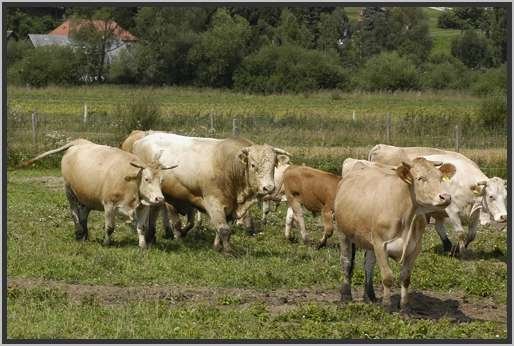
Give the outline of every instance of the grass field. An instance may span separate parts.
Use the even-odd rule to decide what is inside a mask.
[[[460,260],[443,255],[438,238],[431,226],[424,235],[423,250],[416,263],[411,285],[411,299],[415,311],[413,317],[404,317],[395,312],[388,314],[377,304],[366,304],[361,301],[363,276],[362,253],[358,253],[354,279],[354,303],[343,305],[338,304],[341,275],[336,237],[330,239],[328,247],[318,251],[311,246],[285,240],[282,233],[285,208],[280,207],[261,234],[251,237],[243,229],[237,229],[233,238],[234,256],[226,257],[212,250],[213,233],[205,218],[201,227],[180,240],[164,240],[158,232],[158,245],[147,251],[138,250],[136,234],[120,221],[111,247],[102,247],[103,215],[94,211],[90,217],[90,240],[83,243],[74,240],[72,223],[63,191],[59,169],[9,170],[7,191],[8,303],[7,338],[30,338],[308,338],[469,338],[502,339],[506,337],[507,267],[506,233],[490,229],[481,229],[467,259]],[[307,226],[313,239],[319,239],[322,231],[318,219],[307,215]],[[381,292],[379,274],[375,275],[375,286],[379,297]],[[397,278],[399,266],[392,264]]]

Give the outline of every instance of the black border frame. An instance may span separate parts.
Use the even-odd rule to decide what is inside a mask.
[[[321,7],[339,6],[352,7],[374,6],[393,7],[502,7],[507,8],[508,16],[509,39],[507,45],[507,62],[508,84],[507,105],[509,114],[508,121],[507,156],[507,189],[509,197],[507,203],[508,210],[512,212],[512,61],[512,2],[344,2],[321,2],[185,2],[75,2],[2,2],[2,142],[2,290],[2,343],[9,344],[72,344],[180,344],[188,343],[193,344],[267,344],[271,343],[282,344],[336,344],[340,343],[363,344],[371,343],[386,344],[396,343],[403,344],[512,344],[512,220],[508,218],[507,227],[507,339],[501,339],[342,339],[7,339],[7,332],[7,162],[6,158],[7,150],[7,102],[6,29],[6,12],[8,8],[39,7],[52,7],[56,6],[71,7],[97,7],[101,6],[124,7],[135,7],[139,6],[160,7],[182,6],[195,7],[220,7],[224,6],[239,7],[307,7],[315,5]]]

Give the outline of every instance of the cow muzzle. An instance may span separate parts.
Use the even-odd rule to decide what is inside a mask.
[[[439,193],[437,201],[438,201],[437,205],[440,206],[444,207],[448,206],[451,202],[451,195],[448,193]]]
[[[274,185],[272,184],[269,184],[262,186],[259,191],[259,195],[261,195],[262,196],[271,194],[274,190]]]
[[[507,214],[498,214],[494,216],[494,221],[500,223],[506,223],[507,221]]]

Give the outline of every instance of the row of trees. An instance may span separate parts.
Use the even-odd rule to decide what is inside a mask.
[[[113,83],[159,85],[191,85],[234,88],[245,91],[269,93],[273,92],[314,90],[324,88],[371,89],[467,88],[470,84],[483,83],[482,69],[501,66],[506,60],[506,8],[481,9],[480,26],[462,27],[463,33],[451,43],[451,53],[433,54],[428,21],[422,8],[386,8],[372,7],[363,9],[358,20],[351,21],[343,7],[301,7],[297,8],[269,7],[250,8],[242,7],[187,7],[143,7],[138,8],[62,8],[63,15],[74,18],[88,18],[113,19],[138,37],[138,43],[118,56],[117,60],[107,69],[103,69],[104,59],[92,59],[84,50],[69,48],[40,48],[27,52],[22,43],[9,43],[8,52],[9,76],[11,80],[37,85],[79,82],[84,75],[101,75]],[[89,53],[104,49],[107,36],[97,32],[81,30],[74,35],[79,47],[89,47]],[[8,9],[8,25],[19,30],[29,14]],[[473,24],[477,21],[474,11],[468,17],[457,11],[458,15]],[[67,76],[59,76],[59,66]]]

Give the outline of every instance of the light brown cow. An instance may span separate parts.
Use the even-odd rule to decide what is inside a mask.
[[[451,205],[443,212],[429,215],[435,219],[435,228],[442,242],[444,250],[454,254],[464,255],[467,247],[475,239],[477,227],[481,220],[486,220],[488,215],[497,222],[506,223],[507,219],[506,200],[507,194],[506,181],[498,177],[488,178],[474,161],[459,153],[451,151],[424,147],[399,147],[380,144],[372,148],[369,154],[370,160],[387,164],[397,164],[403,160],[411,160],[417,157],[423,157],[429,160],[451,163],[457,167],[457,174],[446,184],[449,193],[453,196]],[[454,246],[449,239],[444,224],[447,218],[457,236],[458,243]],[[465,235],[463,223],[465,219],[468,223],[468,231]]]
[[[291,165],[285,170],[283,180],[283,186],[289,207],[287,211],[285,229],[285,237],[291,240],[291,227],[294,221],[298,224],[304,244],[309,241],[305,226],[303,215],[303,207],[315,214],[321,213],[324,230],[323,235],[318,246],[320,248],[326,245],[327,239],[333,234],[333,219],[334,201],[337,185],[342,177],[336,175],[306,166],[301,166]]]
[[[161,204],[165,200],[160,188],[161,176],[160,169],[170,169],[175,167],[159,167],[157,156],[154,163],[148,165],[144,163],[135,155],[116,148],[103,145],[99,145],[83,139],[78,139],[56,149],[48,151],[25,163],[27,165],[35,161],[55,153],[66,151],[61,161],[61,170],[65,183],[65,190],[75,226],[76,240],[84,240],[88,238],[87,218],[91,210],[104,211],[105,219],[105,233],[104,244],[108,246],[111,242],[111,236],[114,230],[116,212],[125,216],[131,221],[135,221],[139,240],[139,247],[145,248],[148,242],[154,242],[145,232],[150,206]]]
[[[401,287],[401,307],[406,310],[408,301],[407,293],[414,262],[421,249],[421,239],[426,223],[425,214],[432,211],[444,210],[451,202],[451,197],[443,188],[442,181],[444,177],[451,177],[455,172],[455,167],[450,164],[443,164],[438,170],[433,163],[423,158],[418,158],[412,161],[404,162],[393,170],[382,167],[364,167],[352,170],[344,176],[338,186],[334,204],[336,229],[341,237],[341,263],[343,271],[343,282],[341,292],[342,301],[351,300],[351,276],[353,268],[353,260],[356,247],[374,251],[381,273],[384,288],[383,301],[385,306],[390,307],[390,292],[393,281],[392,272],[388,264],[388,257],[391,257],[402,264],[400,275]]]
[[[216,139],[212,138],[189,137],[163,132],[154,132],[135,142],[133,150],[144,162],[154,156],[156,152],[163,151],[160,162],[166,164],[178,163],[179,167],[172,172],[165,174],[161,187],[167,202],[178,208],[187,207],[194,207],[208,214],[212,224],[216,230],[216,236],[214,242],[214,248],[226,252],[231,252],[230,241],[231,232],[227,221],[245,217],[249,209],[257,200],[258,196],[262,197],[274,191],[274,169],[277,164],[279,154],[290,156],[284,150],[267,145],[257,145],[243,138]]]

